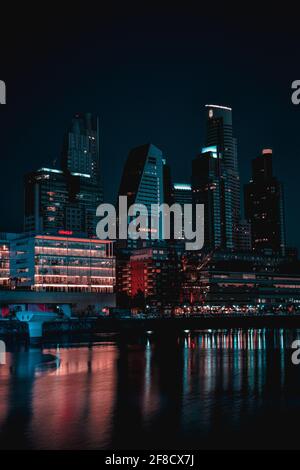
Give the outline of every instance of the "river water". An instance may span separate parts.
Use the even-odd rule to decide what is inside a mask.
[[[300,398],[300,366],[292,363],[292,341],[300,337],[300,330],[247,330],[210,330],[158,336],[150,332],[142,336],[125,337],[121,335],[102,336],[86,339],[46,343],[40,348],[13,344],[7,345],[6,364],[0,366],[0,449],[178,449],[299,448]]]

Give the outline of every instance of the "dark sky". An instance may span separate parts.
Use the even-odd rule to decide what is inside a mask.
[[[158,10],[153,8],[140,10],[134,9],[96,12],[87,2],[77,15],[70,6],[69,12],[46,12],[40,18],[8,17],[0,34],[1,45],[0,78],[7,84],[7,106],[0,106],[0,149],[1,163],[0,186],[0,230],[21,230],[23,214],[23,174],[42,166],[52,165],[53,160],[59,158],[63,134],[74,112],[89,111],[97,113],[101,120],[101,155],[106,200],[114,202],[120,179],[122,168],[130,148],[151,141],[163,150],[171,166],[174,179],[178,181],[188,179],[191,172],[191,162],[203,142],[204,124],[203,108],[206,103],[216,103],[232,106],[234,111],[234,130],[239,146],[239,165],[243,184],[250,178],[250,162],[263,147],[273,147],[275,172],[284,183],[288,240],[291,245],[300,245],[299,229],[300,165],[299,139],[300,131],[300,107],[291,103],[291,82],[300,78],[300,40],[298,16],[294,11],[288,13],[272,10],[261,13],[212,11],[181,10],[173,7]]]

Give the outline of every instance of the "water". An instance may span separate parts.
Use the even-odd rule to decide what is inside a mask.
[[[218,331],[217,330],[158,336],[152,334],[136,337],[98,337],[87,343],[47,344],[41,349],[10,345],[6,365],[0,365],[0,448],[59,449],[180,449],[299,448],[300,400],[300,366],[293,365],[291,359],[291,344],[294,339],[300,339],[300,331],[278,330],[244,330]]]

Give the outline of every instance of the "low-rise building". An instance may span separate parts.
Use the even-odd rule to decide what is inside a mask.
[[[183,260],[183,278],[181,288],[181,301],[185,303],[212,306],[264,306],[268,308],[272,307],[280,309],[291,305],[300,307],[300,261],[292,261],[286,257],[261,255],[248,253],[242,254],[226,252],[218,252],[205,256],[200,253],[188,254]]]
[[[113,242],[67,236],[38,235],[32,236],[23,235],[11,241],[11,276],[15,283],[15,288],[22,288],[36,291],[63,292],[113,293],[115,284],[115,258],[113,252]]]

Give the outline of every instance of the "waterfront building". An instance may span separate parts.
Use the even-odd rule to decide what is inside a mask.
[[[29,236],[25,234],[13,240],[11,244],[11,276],[17,280],[17,288],[37,291],[60,292],[103,293],[113,293],[115,284],[115,258],[113,252],[113,242],[67,236],[39,235]]]
[[[147,303],[157,307],[169,304],[175,304],[179,302],[180,272],[180,259],[175,248],[166,243],[158,243],[156,246],[139,248],[132,251],[127,258],[118,257],[117,266],[117,291],[120,298],[124,299],[125,294],[131,299],[142,296]]]
[[[280,181],[273,175],[272,154],[272,149],[264,149],[260,155],[252,161],[252,178],[248,184],[246,184],[244,189],[245,193],[244,197],[245,203],[245,215],[247,220],[251,222],[252,242],[253,250],[262,252],[267,250],[284,255],[285,251],[285,229],[284,210],[283,187]]]
[[[251,253],[236,253],[219,251],[211,255],[206,255],[202,253],[186,253],[183,259],[183,278],[181,288],[181,301],[201,306],[218,306],[220,311],[221,307],[235,306],[260,306],[268,309],[275,308],[279,309],[292,305],[300,307],[300,261],[292,261],[286,257]]]

